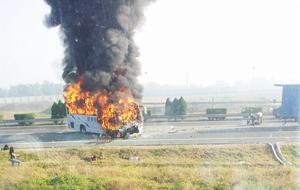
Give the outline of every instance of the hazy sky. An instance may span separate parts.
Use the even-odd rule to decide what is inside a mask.
[[[146,11],[146,20],[142,28],[138,29],[136,35],[136,40],[140,48],[143,74],[139,79],[143,82],[155,82],[161,84],[192,84],[207,85],[222,81],[226,83],[232,83],[236,81],[245,81],[257,78],[265,78],[277,82],[300,82],[300,1],[293,0],[180,0],[157,0],[157,2],[148,7]],[[43,23],[44,17],[50,8],[41,0],[0,0],[0,59],[1,63],[0,76],[0,87],[6,87],[10,85],[21,83],[32,83],[44,81],[62,82],[61,77],[62,68],[60,64],[63,56],[63,48],[60,42],[58,28],[47,29]]]

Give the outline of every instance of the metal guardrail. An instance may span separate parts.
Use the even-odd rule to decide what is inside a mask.
[[[176,116],[179,118],[183,117],[184,118],[196,118],[194,117],[200,118],[217,117],[226,117],[224,118],[231,117],[239,117],[241,118],[246,117],[250,114],[233,113],[230,113],[226,114],[197,114],[181,115]],[[148,116],[147,119],[158,118],[162,119],[165,118],[166,118],[166,119],[174,116],[157,115],[150,115],[152,116]],[[264,114],[264,116],[272,116],[272,114]]]
[[[213,103],[218,104],[273,104],[275,103],[273,101],[217,101],[211,102],[213,101],[190,101],[186,103],[191,104],[209,104]],[[143,105],[152,104],[165,104],[165,102],[143,102]],[[277,101],[275,102],[277,105],[277,103],[281,103],[281,101]]]
[[[21,123],[35,123],[35,124],[39,123],[50,124],[59,123],[61,122],[66,123],[67,118],[56,119],[46,118],[38,118],[40,119],[36,119],[18,120],[6,120],[0,121],[0,126],[13,125],[18,125]],[[223,117],[228,118],[232,117],[233,118],[237,118],[241,119],[244,117],[248,116],[248,114],[233,113],[230,113],[226,114],[198,114],[180,115],[176,117],[185,119],[192,118],[200,118],[198,119],[204,118]],[[153,115],[149,116],[146,116],[147,120],[156,119],[167,119],[171,118],[171,116],[159,115]],[[273,116],[270,114],[266,114],[263,116]]]

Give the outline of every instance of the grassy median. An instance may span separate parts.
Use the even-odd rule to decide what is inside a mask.
[[[57,149],[46,149],[37,151],[27,150],[16,150],[18,158],[23,161],[21,167],[11,167],[8,158],[8,152],[0,152],[0,189],[50,190],[93,189],[123,190],[130,189],[155,189],[159,190],[164,189],[184,189],[188,190],[199,189],[213,189],[217,190],[226,189],[234,189],[238,190],[249,189],[297,189],[297,181],[296,174],[299,170],[296,167],[296,160],[300,157],[296,146],[286,145],[281,148],[286,157],[292,160],[293,165],[287,166],[283,166],[274,160],[272,155],[268,146],[264,145],[212,145],[210,146],[173,146],[151,147],[100,147],[75,148]],[[96,155],[98,159],[94,162],[88,162],[81,159],[91,155]]]

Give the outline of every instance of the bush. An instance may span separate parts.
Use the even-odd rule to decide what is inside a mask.
[[[0,115],[0,121],[3,121],[3,115]]]
[[[168,97],[165,104],[165,115],[170,117],[169,118],[169,119],[173,118],[176,122],[178,115],[182,120],[183,118],[183,116],[186,115],[187,111],[187,104],[183,97],[180,97],[180,99],[175,98],[172,103]]]
[[[22,114],[14,114],[14,119],[17,121],[21,120],[19,123],[18,121],[19,125],[29,125],[33,124],[33,121],[27,121],[25,120],[30,120],[35,119],[35,114],[33,113],[26,113]]]
[[[49,178],[38,178],[27,180],[15,185],[12,189],[39,190],[41,189],[46,190],[71,190],[75,189],[88,190],[104,190],[104,185],[98,180],[91,179],[83,176],[62,175],[64,176],[60,176]]]
[[[51,118],[53,119],[61,119],[67,116],[67,111],[65,103],[64,103],[59,100],[56,104],[56,102],[54,102],[51,108]],[[60,122],[62,125],[63,121],[64,120],[58,121],[60,120],[55,120],[54,123],[54,124],[58,124]]]
[[[51,118],[54,119],[58,119],[66,117],[67,114],[66,107],[65,103],[63,103],[59,100],[56,104],[56,102],[54,102],[51,108]]]
[[[187,111],[187,104],[183,97],[180,97],[179,101],[178,105],[179,103],[179,115],[184,116],[182,115],[186,115]]]
[[[165,115],[167,116],[171,116],[172,114],[172,101],[171,103],[170,98],[167,98],[165,105]]]

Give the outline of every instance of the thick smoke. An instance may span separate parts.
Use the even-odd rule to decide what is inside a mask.
[[[82,89],[93,92],[100,90],[106,93],[110,96],[116,96],[116,92],[125,87],[130,90],[133,97],[140,100],[142,96],[142,86],[138,83],[137,78],[140,73],[140,64],[137,58],[140,55],[138,49],[133,39],[134,32],[143,19],[143,9],[151,0],[45,0],[51,6],[51,12],[46,18],[46,22],[49,27],[60,26],[62,33],[63,41],[65,48],[64,68],[63,77],[67,83],[73,83],[78,81],[82,76],[84,80],[82,85]]]

